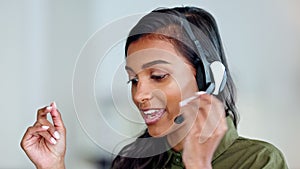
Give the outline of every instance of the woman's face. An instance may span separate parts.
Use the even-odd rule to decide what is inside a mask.
[[[183,99],[191,96],[198,90],[195,78],[195,71],[191,64],[177,51],[171,43],[163,40],[159,40],[144,38],[130,44],[128,50],[125,68],[128,74],[131,85],[132,99],[139,110],[148,128],[149,134],[154,137],[163,136],[169,132],[174,123],[174,120],[180,112],[179,102]]]

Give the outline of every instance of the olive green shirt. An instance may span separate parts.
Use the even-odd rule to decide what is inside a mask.
[[[230,117],[227,117],[227,121],[228,129],[225,135],[221,141],[213,156],[212,163],[213,169],[286,169],[288,168],[284,158],[281,152],[274,146],[266,142],[239,137],[236,129]],[[168,150],[169,157],[165,164],[163,168],[168,169],[184,169],[184,165],[182,161],[182,157],[181,152],[176,152],[172,150]]]

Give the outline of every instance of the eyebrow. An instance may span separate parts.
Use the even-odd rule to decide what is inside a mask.
[[[142,65],[142,69],[144,69],[157,64],[171,64],[169,62],[162,60],[157,60],[153,61],[146,63]]]
[[[152,66],[158,64],[171,64],[169,62],[162,60],[156,60],[143,64],[141,68],[144,69]],[[134,72],[134,71],[131,67],[125,66],[125,68],[126,70]]]
[[[134,71],[131,67],[127,66],[125,66],[125,70],[129,71],[134,72]]]

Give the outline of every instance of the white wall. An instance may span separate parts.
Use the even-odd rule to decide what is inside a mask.
[[[282,150],[291,168],[300,168],[300,164],[296,154],[299,150],[300,134],[296,131],[300,126],[298,120],[300,119],[298,98],[300,81],[299,70],[299,44],[300,40],[299,1],[295,0],[269,0],[261,1],[257,0],[245,1],[232,0],[222,1],[211,0],[209,1],[193,0],[182,2],[178,0],[160,1],[118,1],[111,0],[106,2],[87,0],[78,1],[40,0],[21,1],[13,0],[2,0],[0,4],[0,98],[1,113],[0,124],[1,141],[0,148],[0,168],[34,168],[20,148],[19,143],[26,128],[34,122],[36,109],[54,100],[56,101],[63,115],[68,132],[68,150],[66,159],[68,168],[95,168],[94,161],[106,154],[83,129],[80,124],[74,109],[72,94],[72,79],[77,56],[89,37],[100,28],[113,21],[122,17],[152,10],[160,6],[196,5],[204,8],[213,13],[218,22],[228,58],[238,90],[239,107],[241,118],[239,129],[240,135],[269,141]]]

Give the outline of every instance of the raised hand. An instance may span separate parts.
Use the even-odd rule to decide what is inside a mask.
[[[184,141],[183,148],[183,161],[185,165],[186,169],[201,168],[205,169],[208,168],[212,168],[211,163],[213,155],[216,149],[227,130],[227,126],[223,104],[214,96],[207,94],[199,95],[199,99],[198,99],[186,106],[190,106],[191,107],[185,111],[195,111],[193,112],[184,112],[184,116],[186,120],[185,124],[187,125],[189,129]]]
[[[21,142],[21,146],[29,158],[34,164],[38,169],[65,169],[64,159],[66,150],[66,130],[62,120],[61,115],[56,106],[54,102],[49,106],[39,109],[37,113],[37,119],[33,126],[29,127],[28,128],[23,137]],[[52,119],[52,123],[47,120],[47,114],[50,113]]]

